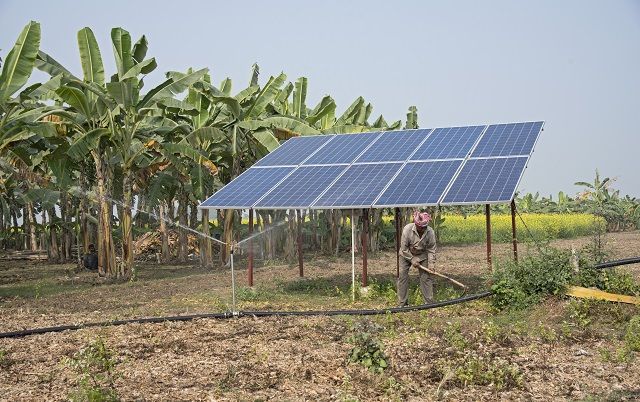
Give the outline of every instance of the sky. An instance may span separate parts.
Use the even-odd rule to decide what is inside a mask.
[[[164,71],[208,67],[215,82],[231,76],[235,93],[248,85],[252,63],[259,63],[262,84],[271,76],[284,71],[292,82],[301,75],[309,78],[307,105],[313,107],[326,94],[333,96],[342,112],[360,95],[374,106],[372,121],[381,113],[388,122],[405,118],[408,106],[417,105],[420,128],[542,120],[546,123],[519,190],[556,196],[559,190],[573,195],[580,190],[573,182],[593,180],[597,168],[603,176],[617,178],[613,186],[622,192],[640,198],[640,130],[640,1],[374,1],[198,1],[192,0],[170,1],[42,1],[0,0],[0,54],[5,56],[28,20],[40,21],[42,32],[41,48],[76,74],[81,75],[76,33],[87,25],[96,33],[108,75],[115,71],[110,40],[110,28],[120,26],[131,32],[134,42],[144,33],[149,41],[148,57],[155,57],[159,66],[145,81],[149,88],[162,80]],[[32,78],[40,81],[47,77],[37,71]]]

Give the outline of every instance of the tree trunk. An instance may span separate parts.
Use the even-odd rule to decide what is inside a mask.
[[[189,209],[189,222],[188,226],[193,229],[197,231],[198,223],[197,213],[198,214],[197,208],[197,204],[190,202],[188,203]]]
[[[188,242],[187,233],[185,229],[187,226],[188,213],[187,208],[188,200],[187,195],[183,190],[179,197],[178,215],[180,227],[178,232],[179,234],[179,249],[178,258],[179,262],[183,263],[187,261],[188,247]]]
[[[379,242],[380,234],[383,228],[383,209],[373,209],[371,216],[372,221],[371,224],[371,228],[369,231],[369,248],[373,254],[379,252]]]
[[[168,240],[168,236],[166,224],[166,212],[167,208],[166,201],[161,200],[158,207],[159,211],[161,246],[161,254],[162,262],[166,263],[170,260],[170,256]]]
[[[110,178],[108,166],[97,151],[93,149],[92,154],[96,167],[97,186],[99,202],[99,215],[97,232],[98,234],[97,248],[98,254],[98,268],[99,274],[103,276],[116,277],[117,271],[115,257],[115,247],[113,241],[111,224],[112,210],[108,185]]]
[[[203,267],[208,268],[213,268],[212,250],[212,246],[210,237],[209,213],[209,209],[202,209],[202,233],[205,235],[201,237],[200,246],[200,251],[201,263]]]
[[[57,230],[54,221],[56,216],[54,206],[48,210],[49,220],[49,258],[52,262],[56,263],[60,263],[60,251],[58,245]],[[43,218],[44,216],[44,210],[43,212]]]
[[[38,249],[38,246],[36,232],[36,226],[35,228],[36,223],[33,204],[29,201],[26,205],[26,214],[27,220],[25,220],[26,225],[26,229],[29,235],[29,248],[32,252]]]
[[[24,248],[24,242],[19,232],[19,227],[18,222],[17,213],[15,209],[12,209],[11,213],[11,217],[13,222],[13,239],[16,251],[17,250],[23,250]]]
[[[133,257],[133,251],[132,216],[133,196],[131,172],[128,170],[124,170],[123,175],[123,203],[121,216],[122,242],[122,266],[117,275],[128,279],[135,276]]]

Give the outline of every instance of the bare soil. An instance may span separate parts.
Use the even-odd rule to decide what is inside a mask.
[[[640,352],[621,356],[628,319],[640,311],[637,307],[614,304],[598,304],[589,311],[590,323],[575,317],[575,302],[559,296],[525,313],[498,313],[484,300],[433,310],[376,317],[320,317],[248,318],[102,327],[0,340],[0,400],[65,400],[78,385],[78,375],[64,361],[100,337],[115,354],[115,389],[122,400],[444,400],[458,401],[503,400],[640,400]],[[209,271],[193,266],[166,266],[144,263],[139,268],[139,281],[132,283],[108,283],[89,272],[74,273],[73,266],[13,261],[0,263],[0,331],[136,317],[223,311],[230,305],[230,280],[228,267]],[[255,271],[256,288],[247,289],[244,260],[238,260],[239,309],[276,309],[383,308],[394,304],[382,295],[353,302],[349,301],[351,273],[349,257],[306,256],[303,279],[298,279],[298,267],[289,264],[261,266]],[[471,293],[485,289],[488,270],[484,245],[441,247],[436,268],[471,286]],[[383,374],[373,374],[360,365],[348,362],[352,335],[365,331],[380,341],[390,364]],[[378,290],[394,285],[395,255],[386,251],[369,260],[369,275]],[[612,258],[636,257],[640,248],[640,232],[627,232],[607,235]],[[493,245],[494,260],[511,257],[510,244]],[[456,291],[441,281],[436,283],[440,299],[456,295]],[[581,248],[590,238],[554,242],[555,246]],[[535,252],[535,245],[521,244],[520,255]],[[622,267],[640,278],[640,265]],[[517,381],[510,381],[504,370],[512,370]],[[479,371],[494,373],[479,382]]]

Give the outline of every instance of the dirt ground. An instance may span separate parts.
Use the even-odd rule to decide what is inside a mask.
[[[500,400],[640,400],[640,353],[622,355],[624,330],[630,317],[640,312],[637,307],[609,304],[591,305],[588,317],[576,309],[574,300],[554,298],[525,313],[497,313],[486,299],[440,309],[375,317],[321,317],[243,318],[94,328],[0,340],[0,400],[65,400],[79,385],[79,375],[65,361],[100,337],[114,354],[114,389],[122,400],[441,400],[461,401]],[[0,262],[0,332],[39,327],[137,317],[226,311],[231,301],[229,270],[222,268],[212,271],[190,266],[141,265],[137,283],[106,283],[88,272],[75,273],[72,266],[13,262]],[[305,256],[305,279],[299,279],[297,266],[273,264],[256,269],[254,290],[247,288],[243,260],[238,261],[239,309],[298,310],[340,308],[380,308],[392,306],[394,301],[382,293],[394,284],[395,256],[391,253],[381,253],[369,261],[369,275],[379,295],[350,302],[350,261],[347,257]],[[484,245],[441,247],[436,268],[471,286],[473,293],[485,289],[487,268]],[[367,332],[380,341],[390,366],[378,375],[348,361],[352,335]],[[607,235],[607,245],[613,259],[639,255],[640,231]],[[439,281],[435,286],[439,300],[458,295],[456,291]],[[494,245],[494,260],[510,258],[510,244]],[[590,238],[554,242],[555,246],[581,248]],[[535,251],[535,245],[521,244],[520,255]],[[624,267],[640,279],[639,264]]]

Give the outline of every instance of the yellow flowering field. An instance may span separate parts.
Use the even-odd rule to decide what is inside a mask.
[[[517,235],[520,240],[531,240],[531,235],[538,240],[579,237],[591,234],[598,227],[603,228],[607,226],[604,219],[591,214],[545,214],[523,213],[521,221],[520,216],[516,216]],[[447,215],[441,229],[440,238],[441,243],[470,243],[484,241],[486,224],[484,215],[473,215],[465,217],[458,215]],[[496,242],[506,242],[511,241],[511,215],[491,215],[492,239]]]

